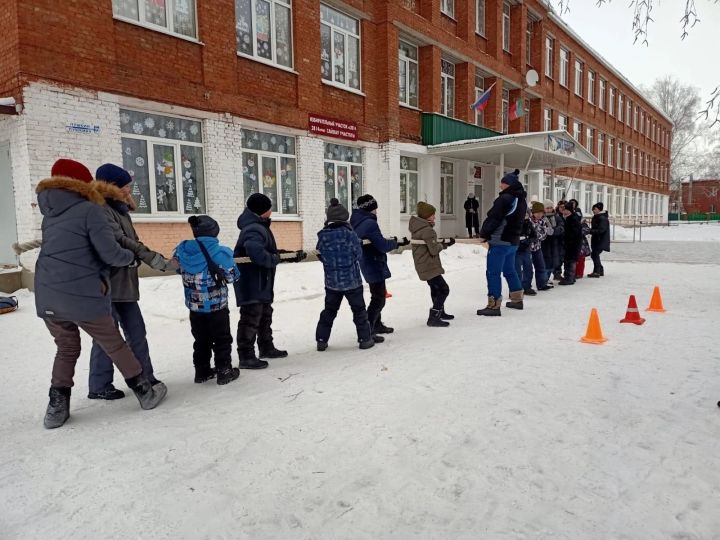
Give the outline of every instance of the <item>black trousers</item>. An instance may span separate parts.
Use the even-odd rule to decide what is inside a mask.
[[[196,371],[209,371],[211,359],[214,352],[215,366],[219,371],[231,367],[231,359],[233,338],[230,329],[229,309],[225,309],[208,313],[190,312],[190,321],[192,334],[195,340],[193,347],[193,361]]]
[[[326,289],[325,303],[325,307],[320,316],[316,330],[316,341],[328,342],[330,337],[333,324],[342,302],[343,298],[347,299],[353,314],[353,320],[356,327],[358,342],[363,342],[371,339],[371,332],[363,295],[363,286],[355,289],[343,291],[338,291]]]
[[[240,320],[238,324],[237,335],[237,347],[240,358],[253,358],[255,355],[255,343],[257,339],[258,347],[261,351],[272,348],[273,344],[272,326],[272,319],[273,309],[270,303],[263,304],[257,303],[255,304],[244,305],[240,307]]]
[[[564,263],[564,267],[565,271],[564,278],[567,281],[576,282],[576,271],[577,259],[572,259],[565,258]]]
[[[441,274],[427,281],[430,288],[433,307],[436,310],[443,310],[445,301],[449,294],[450,290],[448,285]]]
[[[593,272],[598,273],[603,273],[604,269],[600,258],[602,251],[598,250],[591,250],[591,256],[593,263]]]
[[[381,317],[381,313],[386,303],[386,284],[384,279],[382,282],[369,283],[369,287],[371,295],[370,302],[367,309],[367,314],[372,333],[374,334],[376,327],[382,324]]]

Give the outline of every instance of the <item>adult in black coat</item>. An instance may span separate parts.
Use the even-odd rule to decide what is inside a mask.
[[[59,160],[52,168],[51,178],[41,181],[37,187],[38,205],[43,216],[42,229],[42,244],[35,272],[35,296],[37,313],[44,321],[57,346],[49,395],[50,399],[44,422],[46,429],[61,427],[69,417],[69,402],[76,364],[81,352],[80,328],[89,334],[107,353],[123,375],[144,409],[155,408],[168,392],[164,385],[154,388],[142,373],[141,365],[123,339],[112,318],[110,282],[110,266],[126,266],[135,261],[134,252],[119,247],[103,207],[105,200],[91,184],[93,177],[85,166],[72,160]]]
[[[466,227],[468,231],[468,237],[473,239],[473,229],[475,232],[475,236],[479,237],[480,230],[479,229],[479,202],[473,193],[469,193],[468,197],[464,203]]]
[[[559,285],[574,285],[576,278],[575,274],[578,257],[579,259],[582,243],[582,229],[581,220],[570,203],[562,207],[562,211],[564,218],[564,239],[563,243],[564,251],[564,260],[565,274]]]
[[[562,245],[564,233],[564,218],[555,211],[554,201],[548,199],[544,201],[545,211],[545,216],[549,221],[553,229],[553,234],[546,237],[542,242],[542,251],[548,277],[548,281],[552,274],[559,276],[562,266],[563,259],[562,252]]]
[[[593,217],[591,221],[591,257],[593,261],[593,272],[587,276],[595,279],[604,275],[604,268],[601,262],[600,256],[603,251],[610,252],[610,233],[608,212],[604,211],[604,206],[602,202],[599,202],[592,207]]]

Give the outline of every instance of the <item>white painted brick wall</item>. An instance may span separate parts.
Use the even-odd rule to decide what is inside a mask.
[[[324,154],[324,141],[316,137],[300,136],[296,138],[297,170],[299,211],[303,221],[303,243],[304,249],[314,249],[317,243],[317,232],[323,228],[325,219],[325,188],[324,181],[325,177],[323,164]]]

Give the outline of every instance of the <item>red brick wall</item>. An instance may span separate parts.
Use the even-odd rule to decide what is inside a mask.
[[[19,79],[20,71],[18,41],[17,7],[14,2],[10,2],[8,6],[6,1],[0,11],[0,44],[0,95],[3,96],[13,95],[19,102],[20,96],[20,83]]]
[[[682,199],[684,211],[688,213],[692,213],[701,212],[705,213],[712,212],[720,212],[720,180],[697,180],[692,183],[692,191],[689,183],[682,184]],[[689,196],[692,192],[692,197]]]

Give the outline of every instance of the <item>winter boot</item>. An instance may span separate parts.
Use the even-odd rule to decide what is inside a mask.
[[[374,330],[375,334],[391,334],[394,332],[394,328],[386,326],[382,322],[378,322],[376,325]]]
[[[375,343],[376,343],[374,339],[368,339],[370,340],[363,341],[359,343],[359,348],[363,350],[365,350],[374,347]]]
[[[153,387],[148,380],[142,374],[126,380],[127,385],[133,390],[139,402],[142,409],[147,410],[153,409],[158,406],[160,402],[164,399],[167,393],[167,387],[161,383]]]
[[[537,295],[537,291],[535,291],[532,287],[528,289],[525,289],[524,291],[524,295],[531,296],[535,296]]]
[[[206,382],[216,377],[217,370],[209,366],[201,368],[195,368],[195,372],[194,383],[199,384]]]
[[[510,301],[506,302],[506,307],[513,309],[523,310],[524,307],[523,302],[524,290],[520,290],[518,291],[511,291],[509,297],[510,295]]]
[[[558,285],[565,286],[573,285],[575,284],[575,280],[573,279],[563,278],[563,279],[559,281]]]
[[[328,343],[323,341],[317,341],[317,351],[322,352],[328,349]]]
[[[288,356],[288,351],[276,349],[274,345],[270,345],[270,346],[259,348],[259,358],[261,359],[265,358],[272,359],[284,358]]]
[[[49,391],[49,402],[44,419],[44,424],[45,428],[50,429],[61,427],[69,418],[69,408],[71,388],[67,388],[51,387]]]
[[[562,279],[562,273],[558,271],[555,271],[553,274],[553,279],[556,281],[558,281]]]
[[[602,276],[597,272],[593,272],[587,275],[588,278],[598,278]]]
[[[382,336],[375,334],[373,336],[372,334],[372,339],[374,342],[375,343],[383,343],[385,340],[386,339]]]
[[[448,314],[445,312],[444,307],[441,311],[440,318],[443,320],[452,320],[455,318],[454,315]]]
[[[229,366],[217,370],[217,381],[216,381],[218,385],[225,385],[239,378],[240,373],[240,369]]]
[[[125,397],[125,393],[123,391],[116,388],[111,384],[107,389],[101,392],[88,392],[88,399],[110,400],[114,400],[121,399]]]
[[[447,327],[451,324],[441,319],[442,310],[430,309],[429,313],[429,317],[427,322],[427,326],[432,327]]]
[[[240,359],[239,364],[239,369],[251,369],[255,370],[268,368],[269,363],[263,360],[259,360],[255,355],[254,350],[247,354],[239,354]]]
[[[486,308],[477,310],[477,316],[501,316],[501,310],[502,296],[495,298],[491,296],[488,296],[488,304]]]

